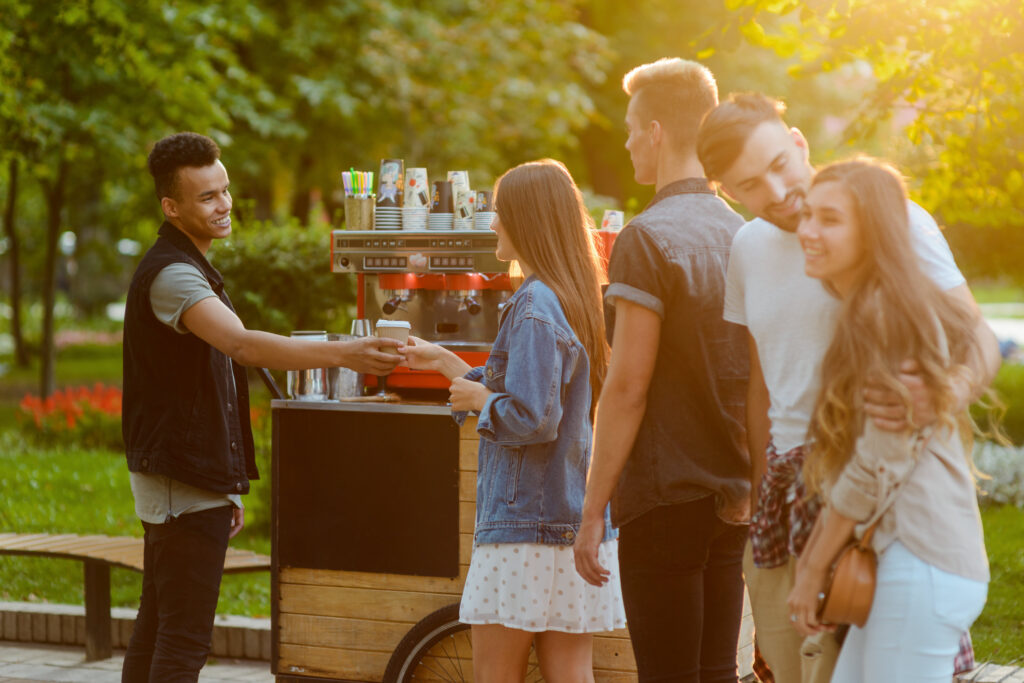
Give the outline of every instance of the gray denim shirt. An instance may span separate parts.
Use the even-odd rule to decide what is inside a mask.
[[[646,412],[612,501],[612,519],[618,527],[661,505],[676,504],[715,494],[720,518],[737,523],[748,518],[750,460],[746,452],[744,407],[749,371],[749,357],[744,327],[722,320],[726,274],[732,238],[745,221],[711,190],[703,177],[674,182],[660,190],[648,206],[627,225],[618,236],[609,263],[609,284],[605,297],[608,335],[613,338],[616,300],[628,300],[654,312],[663,320],[654,372],[648,391]],[[612,353],[630,352],[616,347]]]
[[[535,543],[571,546],[579,529],[592,444],[590,365],[586,351],[570,326],[554,291],[533,275],[515,292],[502,314],[500,327],[485,367],[472,369],[465,378],[481,382],[492,392],[480,412],[477,427],[479,442],[475,543]],[[613,536],[607,509],[605,540]],[[453,416],[461,425],[467,413],[456,412]]]

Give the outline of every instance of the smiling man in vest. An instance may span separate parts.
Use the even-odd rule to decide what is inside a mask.
[[[125,318],[123,372],[123,433],[135,507],[145,531],[144,572],[140,608],[123,666],[122,681],[196,681],[208,655],[227,542],[244,527],[244,511],[240,496],[249,491],[249,480],[257,478],[245,366],[291,369],[342,366],[373,374],[390,373],[401,357],[379,351],[378,347],[399,345],[393,340],[369,338],[348,342],[322,342],[302,340],[246,329],[234,312],[221,276],[205,257],[212,242],[231,235],[231,199],[228,176],[215,141],[195,133],[178,133],[158,141],[147,159],[165,220],[159,229],[158,238],[140,262],[129,288]]]

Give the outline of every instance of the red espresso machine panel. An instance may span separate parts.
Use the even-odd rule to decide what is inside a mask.
[[[331,233],[331,272],[357,274],[357,316],[375,322],[382,319],[409,321],[413,335],[441,345],[451,350],[472,366],[484,365],[497,332],[500,312],[513,292],[507,264],[495,258],[497,235],[490,231],[355,231],[337,230]],[[440,374],[399,367],[388,378],[388,385],[397,388],[448,388],[449,382]]]

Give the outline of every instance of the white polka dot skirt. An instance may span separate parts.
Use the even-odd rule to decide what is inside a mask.
[[[625,614],[622,600],[617,553],[617,540],[602,542],[599,548],[599,562],[612,573],[602,587],[591,586],[576,572],[572,547],[563,545],[521,544],[487,544],[474,547],[460,606],[460,622],[471,624],[500,624],[510,628],[534,632],[553,631],[572,633],[584,633],[614,630],[625,626]]]

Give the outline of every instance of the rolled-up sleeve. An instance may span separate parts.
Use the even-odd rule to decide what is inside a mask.
[[[555,441],[562,414],[561,395],[562,371],[568,352],[567,345],[559,337],[551,324],[531,316],[527,316],[515,322],[510,335],[509,354],[504,381],[504,391],[491,394],[480,412],[477,430],[480,435],[495,443],[508,446],[518,446]]]
[[[830,504],[842,515],[858,522],[869,520],[897,483],[905,481],[916,462],[914,445],[915,435],[907,433],[896,433],[878,429],[871,420],[867,418],[863,433],[857,440],[852,457],[838,477],[829,494]]]
[[[663,254],[649,233],[638,225],[629,225],[617,237],[609,265],[609,285],[605,293],[605,302],[612,305],[618,298],[635,303],[656,313],[663,320],[665,316],[665,303],[671,291],[669,279],[671,270],[666,262]]]

